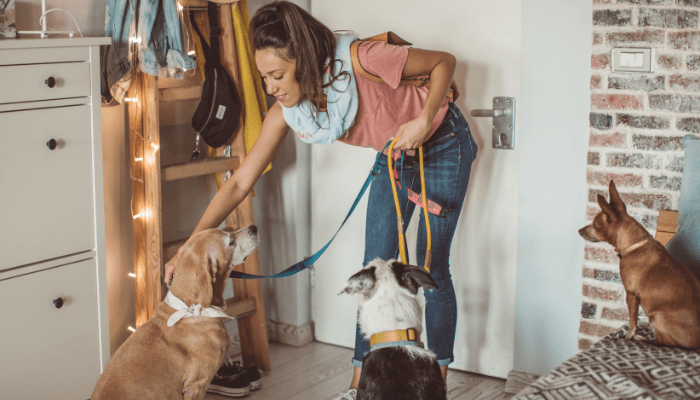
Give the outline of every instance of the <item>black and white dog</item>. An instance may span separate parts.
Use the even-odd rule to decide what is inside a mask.
[[[420,340],[423,313],[416,296],[419,288],[438,289],[437,285],[427,271],[419,267],[403,264],[394,260],[385,261],[376,258],[364,269],[350,277],[345,288],[339,293],[358,294],[360,331],[371,343],[371,350],[364,356],[362,373],[357,394],[357,400],[383,400],[396,399],[409,400],[446,399],[446,389],[435,354],[424,347]]]

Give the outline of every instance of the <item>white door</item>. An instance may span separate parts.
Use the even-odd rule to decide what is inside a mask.
[[[522,63],[523,4],[537,3],[529,0],[406,1],[402,0],[312,0],[312,14],[334,30],[349,29],[364,37],[391,30],[417,47],[451,52],[458,59],[456,77],[461,94],[457,104],[467,118],[479,150],[471,175],[468,193],[453,242],[450,261],[458,304],[458,321],[453,368],[504,378],[513,369],[516,297],[516,265],[518,258],[519,165],[522,155],[520,119],[516,116],[515,150],[493,149],[491,119],[470,117],[470,110],[491,108],[494,96],[515,97],[520,111],[528,99],[521,99],[522,80],[527,78]],[[350,276],[362,267],[366,198],[324,256],[315,265],[312,294],[312,308],[316,340],[353,348],[357,305],[355,298],[336,295]],[[339,226],[363,182],[376,155],[374,151],[337,143],[329,146],[312,146],[312,250],[316,250],[325,244]],[[414,220],[408,234],[409,248],[414,250],[417,225]],[[583,161],[585,166],[585,147],[581,145]],[[590,21],[590,14],[582,19]]]

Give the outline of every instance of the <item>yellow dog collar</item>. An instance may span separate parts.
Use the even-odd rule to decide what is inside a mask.
[[[404,330],[397,330],[382,332],[375,334],[370,337],[370,346],[373,346],[377,344],[389,342],[404,341],[417,341],[419,340],[416,329],[412,328]]]

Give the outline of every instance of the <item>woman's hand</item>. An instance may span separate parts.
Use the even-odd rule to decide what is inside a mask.
[[[171,282],[173,278],[173,274],[177,264],[180,258],[180,255],[179,250],[175,257],[174,256],[171,260],[166,263],[164,269],[165,269],[164,274],[164,281],[167,285],[171,285]]]
[[[400,137],[394,146],[394,150],[404,150],[415,149],[421,146],[429,132],[430,131],[431,123],[427,118],[420,114],[416,119],[410,121],[400,126],[395,137]]]

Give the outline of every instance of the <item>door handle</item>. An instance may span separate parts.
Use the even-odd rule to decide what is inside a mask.
[[[515,129],[515,98],[509,97],[493,97],[493,109],[482,109],[472,110],[470,114],[474,117],[489,117],[493,118],[492,129],[492,147],[499,149],[514,149]]]
[[[475,117],[499,117],[504,115],[504,111],[500,110],[491,110],[480,109],[476,110],[471,110],[471,115]]]

